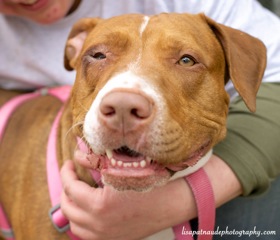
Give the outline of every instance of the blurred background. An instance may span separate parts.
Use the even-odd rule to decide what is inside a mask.
[[[275,13],[280,17],[280,0],[258,0],[261,4],[269,9]]]

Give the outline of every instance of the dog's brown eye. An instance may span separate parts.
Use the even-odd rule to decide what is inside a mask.
[[[98,52],[94,54],[93,53],[92,57],[97,60],[101,60],[106,58],[106,55],[101,52]]]
[[[185,56],[182,56],[178,62],[179,65],[184,66],[192,66],[196,63],[194,59],[187,55],[183,55]]]

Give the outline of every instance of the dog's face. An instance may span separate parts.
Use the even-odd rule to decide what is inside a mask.
[[[185,168],[194,164],[218,142],[226,135],[226,118],[228,110],[229,98],[224,88],[229,75],[250,110],[255,109],[255,97],[265,66],[265,49],[259,41],[245,34],[218,24],[202,15],[174,14],[161,14],[150,17],[139,15],[125,15],[106,20],[96,19],[83,19],[74,26],[66,47],[66,67],[78,71],[72,94],[72,100],[74,124],[78,125],[77,134],[85,140],[98,162],[104,182],[118,189],[146,190],[165,183],[172,174],[170,170]],[[256,51],[246,49],[254,42]],[[246,52],[242,53],[243,48]]]

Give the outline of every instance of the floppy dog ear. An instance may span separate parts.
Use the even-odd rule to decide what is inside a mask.
[[[246,105],[251,112],[254,112],[256,109],[256,95],[259,87],[261,83],[266,66],[266,48],[264,44],[258,39],[247,34],[243,32],[223,25],[218,23],[202,14],[202,17],[204,17],[207,23],[215,34],[220,42],[223,48],[226,60],[228,70],[228,74],[233,83],[235,88],[240,95],[243,99]],[[230,79],[226,79],[226,83],[227,81]]]
[[[98,23],[101,19],[97,18],[83,18],[76,22],[72,28],[68,37],[66,44],[64,58],[64,67],[68,70],[73,70],[75,65],[75,63],[82,49],[85,40],[88,34]]]

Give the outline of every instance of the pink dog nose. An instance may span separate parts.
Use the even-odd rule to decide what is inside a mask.
[[[125,133],[128,131],[135,130],[146,123],[147,123],[147,120],[151,118],[153,110],[153,103],[149,98],[137,93],[124,91],[113,91],[104,96],[101,102],[100,107],[100,116],[99,116],[106,126],[111,129],[122,131]]]

